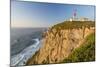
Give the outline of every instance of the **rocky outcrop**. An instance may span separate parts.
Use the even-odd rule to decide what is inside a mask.
[[[46,33],[45,31],[45,35],[43,39],[43,44],[41,48],[33,57],[29,59],[27,63],[28,65],[33,64],[42,64],[53,63],[57,63],[61,62],[64,58],[68,57],[69,55],[73,50],[81,45],[86,37],[88,35],[94,32],[95,32],[95,28],[93,27],[88,28],[86,27],[81,27],[83,28],[73,29],[64,29],[60,30],[54,29],[49,29]]]

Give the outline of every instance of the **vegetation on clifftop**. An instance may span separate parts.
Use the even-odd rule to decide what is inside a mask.
[[[84,43],[78,48],[75,49],[69,56],[69,57],[63,60],[63,63],[78,62],[84,62],[91,61],[95,61],[95,34],[93,33],[90,35],[86,37],[88,38],[86,38]]]
[[[93,21],[71,21],[73,22],[69,21],[65,21],[63,22],[55,25],[51,28],[54,29],[52,28],[59,29],[69,29],[78,28],[82,28],[84,26],[85,27],[89,27],[87,28],[92,27],[96,26],[95,25],[95,22]]]

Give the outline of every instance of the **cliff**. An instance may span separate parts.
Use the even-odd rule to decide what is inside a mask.
[[[38,64],[42,64],[55,63],[59,63],[69,56],[76,48],[80,47],[80,44],[81,46],[84,42],[87,36],[90,35],[90,34],[95,32],[94,22],[70,22],[65,21],[65,22],[60,23],[56,25],[55,25],[48,30],[48,31],[43,34],[43,42],[42,46],[38,52],[36,52],[35,56],[34,54],[32,58],[30,58],[26,64],[27,65]]]

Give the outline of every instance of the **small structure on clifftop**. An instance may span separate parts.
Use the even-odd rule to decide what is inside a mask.
[[[89,18],[84,17],[80,18],[77,17],[77,11],[78,10],[74,9],[72,15],[72,17],[68,20],[72,22],[73,21],[90,21]]]

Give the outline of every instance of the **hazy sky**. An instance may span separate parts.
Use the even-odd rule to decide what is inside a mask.
[[[89,6],[75,5],[69,4],[71,5],[67,4],[57,4],[51,3],[53,4],[49,3],[45,3],[29,2],[15,1],[11,1],[11,27],[47,27],[61,22],[70,18],[71,17],[72,17],[73,10],[76,9],[77,9],[77,17],[86,17],[91,19],[95,19],[94,16],[95,16],[94,11],[95,11],[95,7],[93,6]]]

